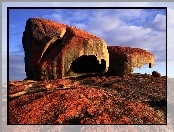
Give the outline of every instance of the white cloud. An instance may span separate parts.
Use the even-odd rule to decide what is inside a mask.
[[[112,15],[114,14],[109,14],[106,10],[106,13],[103,9],[102,13],[101,11],[99,12],[94,12],[94,16],[96,17],[90,17],[89,21],[89,25],[88,26],[95,29],[100,29],[101,32],[107,32],[111,31],[116,30],[117,27],[126,24],[123,21],[116,16]]]
[[[64,18],[63,17],[62,15],[57,13],[54,13],[50,15],[44,15],[43,18],[50,19],[55,21],[61,23],[69,25],[70,23],[70,21],[69,21]]]
[[[165,63],[166,55],[165,49],[166,47],[166,36],[165,31],[166,27],[165,26],[166,18],[164,15],[158,14],[150,21],[145,20],[150,17],[151,17],[151,13],[147,12],[146,10],[138,9],[129,9],[123,10],[125,9],[117,10],[102,10],[102,9],[95,11],[97,10],[66,10],[60,9],[62,10],[56,10],[57,13],[55,13],[45,16],[58,21],[80,28],[89,32],[95,35],[104,39],[108,45],[116,45],[133,47],[145,49],[151,52],[154,52],[155,57],[157,64],[160,63]],[[136,23],[141,23],[137,26]],[[130,25],[130,22],[134,23]],[[85,21],[80,21],[80,20],[84,20]],[[149,24],[144,23],[146,22]],[[160,52],[163,51],[162,53]],[[159,62],[162,61],[164,62]]]
[[[89,14],[88,10],[83,9],[83,10],[66,9],[57,9],[56,8],[55,13],[47,15],[44,15],[43,18],[50,19],[54,20],[61,23],[74,26],[76,25],[80,25],[77,23],[81,23],[81,21],[83,21],[89,17],[90,13]]]
[[[133,18],[137,17],[141,17],[143,9],[129,9],[123,10],[125,9],[121,10],[117,10],[117,8],[114,12],[116,13],[114,14],[120,17],[118,18],[126,18],[124,17],[128,18],[132,18],[133,16]]]
[[[86,19],[88,16],[88,11],[84,9],[83,10],[79,10],[73,13],[72,12],[70,13],[71,17],[72,18],[76,20],[77,21]]]
[[[53,18],[58,21],[69,25],[70,24],[88,31],[95,34],[96,35],[105,39],[109,45],[115,44],[116,45],[124,45],[128,46],[129,43],[132,47],[140,47],[153,51],[152,49],[156,48],[156,49],[160,48],[159,52],[160,51],[164,50],[163,45],[165,42],[165,35],[162,31],[162,33],[157,32],[160,30],[163,30],[165,27],[163,23],[164,16],[160,14],[158,14],[155,18],[153,22],[158,26],[154,27],[159,30],[157,31],[150,31],[154,29],[151,27],[146,27],[142,25],[141,26],[137,26],[133,24],[131,25],[127,24],[122,18],[135,17],[144,16],[148,15],[144,13],[143,15],[142,10],[138,10],[132,11],[128,10],[130,11],[124,11],[117,14],[117,17],[108,16],[104,16],[102,20],[98,18],[97,19],[97,15],[95,16],[94,23],[91,21],[87,22],[89,23],[84,23],[80,20],[84,20],[86,18],[92,19],[92,14],[77,12],[73,15],[68,18],[64,18],[62,14],[60,13],[55,13],[55,14],[51,16],[48,13],[46,17],[49,19]],[[59,7],[57,6],[68,7],[84,7],[91,6],[95,7],[99,6],[100,7],[104,6],[113,7],[129,7],[127,6],[134,7],[148,7],[152,6],[158,7],[156,6],[162,7],[166,6],[169,7],[168,10],[168,49],[172,49],[173,47],[174,40],[172,39],[173,37],[174,32],[172,28],[174,25],[173,12],[174,14],[174,3],[170,3],[164,2],[165,3],[157,2],[158,3],[152,2],[125,2],[127,3],[119,2],[105,2],[107,3],[99,2],[101,3],[95,2],[92,3],[88,2],[83,2],[85,3],[77,2],[69,2],[71,3],[63,2],[52,2],[48,4],[46,3],[42,3],[42,5]],[[170,60],[171,65],[172,63],[174,64],[172,61],[173,54],[172,50],[169,50],[168,55],[168,60]],[[80,21],[76,22],[69,22],[69,19],[73,20],[73,17]],[[143,18],[138,21],[140,23],[145,23],[146,19]],[[122,26],[124,25],[125,34],[123,34],[120,27]],[[127,38],[121,37],[117,37],[122,33],[124,37],[125,35],[126,37]],[[40,2],[36,2],[34,6],[39,6]],[[4,47],[5,47],[6,43],[4,39],[3,43]],[[25,2],[25,4],[30,5],[33,3],[29,3]],[[19,5],[17,6],[24,5],[19,3]],[[98,22],[102,22],[99,25]],[[10,4],[14,6],[12,3]],[[5,52],[5,48],[3,48]]]
[[[117,34],[117,38],[118,40],[116,41],[124,42],[124,41],[128,42],[134,40],[132,39],[136,40],[134,39],[144,38],[145,36],[146,35],[152,31],[148,28],[144,28],[140,26],[123,26],[121,27],[116,30]],[[136,45],[132,43],[132,47],[134,45]]]
[[[159,14],[157,14],[157,15],[154,20],[153,19],[152,25],[155,29],[161,31],[165,31],[166,29],[166,16]]]

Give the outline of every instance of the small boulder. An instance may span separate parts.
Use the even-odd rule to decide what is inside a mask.
[[[155,71],[153,71],[152,74],[153,77],[161,77],[161,74],[159,72]]]

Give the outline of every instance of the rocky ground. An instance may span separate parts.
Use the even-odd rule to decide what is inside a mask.
[[[9,111],[8,123],[11,124],[166,124],[166,77],[164,76],[156,78],[148,74],[134,74],[127,76],[86,76],[74,78],[53,80],[49,81],[41,81],[43,82],[27,80],[23,81],[13,81],[9,82]]]

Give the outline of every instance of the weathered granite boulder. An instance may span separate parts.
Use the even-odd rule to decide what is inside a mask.
[[[109,56],[106,44],[104,40],[74,27],[62,24],[48,20],[39,18],[31,18],[27,20],[25,29],[22,40],[23,46],[25,53],[25,68],[27,79],[38,80],[47,80],[81,75],[85,74],[89,74],[107,72],[109,65]]]
[[[141,68],[142,65],[149,64],[149,68],[153,67],[154,63],[154,55],[149,52],[145,50],[138,48],[123,47],[119,46],[108,46],[109,58],[109,65],[108,74],[111,75],[122,75],[131,74],[133,71],[135,67]]]
[[[153,77],[161,77],[161,74],[159,72],[155,71],[153,71],[152,74]]]

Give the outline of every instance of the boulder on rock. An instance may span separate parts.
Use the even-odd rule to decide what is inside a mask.
[[[152,74],[153,77],[161,77],[161,74],[159,72],[155,71],[153,71]]]
[[[154,55],[149,52],[145,50],[138,48],[134,48],[118,46],[108,46],[109,58],[109,65],[108,74],[111,75],[122,75],[131,74],[133,71],[135,67],[141,68],[142,65],[149,64],[149,68],[153,67],[154,63]]]
[[[27,79],[38,80],[48,80],[60,78],[64,78],[73,76],[77,76],[87,74],[103,73],[107,72],[109,65],[109,56],[107,46],[104,40],[77,28],[48,20],[40,18],[31,18],[27,20],[22,40],[23,46],[25,53],[25,70]]]

